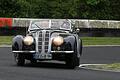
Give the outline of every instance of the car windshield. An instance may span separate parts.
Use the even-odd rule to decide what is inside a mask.
[[[29,28],[30,30],[39,29],[58,29],[71,30],[71,25],[70,21],[66,20],[58,20],[52,19],[54,20],[42,20],[36,21],[32,21],[30,27]]]

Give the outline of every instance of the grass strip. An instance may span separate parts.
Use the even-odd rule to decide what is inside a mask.
[[[83,45],[120,45],[120,37],[81,37],[82,41],[83,41]]]
[[[83,45],[120,45],[120,37],[81,37],[82,41],[83,41]],[[0,36],[0,45],[11,45],[13,36]]]
[[[0,45],[11,45],[13,36],[0,36]]]

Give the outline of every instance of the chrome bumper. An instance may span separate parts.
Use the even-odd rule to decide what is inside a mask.
[[[14,53],[35,53],[37,51],[11,51]]]
[[[36,53],[36,51],[11,51],[14,53]],[[74,53],[74,51],[51,51],[51,53]]]
[[[74,51],[51,51],[51,53],[74,53]]]

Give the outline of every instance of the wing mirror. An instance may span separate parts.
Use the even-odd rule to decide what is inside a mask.
[[[79,34],[80,30],[79,28],[74,28],[72,32],[76,34]]]
[[[80,31],[80,29],[78,27],[76,30],[77,35]]]

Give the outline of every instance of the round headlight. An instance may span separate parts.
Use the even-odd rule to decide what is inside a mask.
[[[26,36],[23,41],[24,41],[24,44],[27,45],[31,45],[34,41],[33,37],[31,36]]]
[[[63,44],[64,40],[63,37],[59,36],[58,36],[54,38],[53,39],[53,43],[55,46],[59,46]]]

